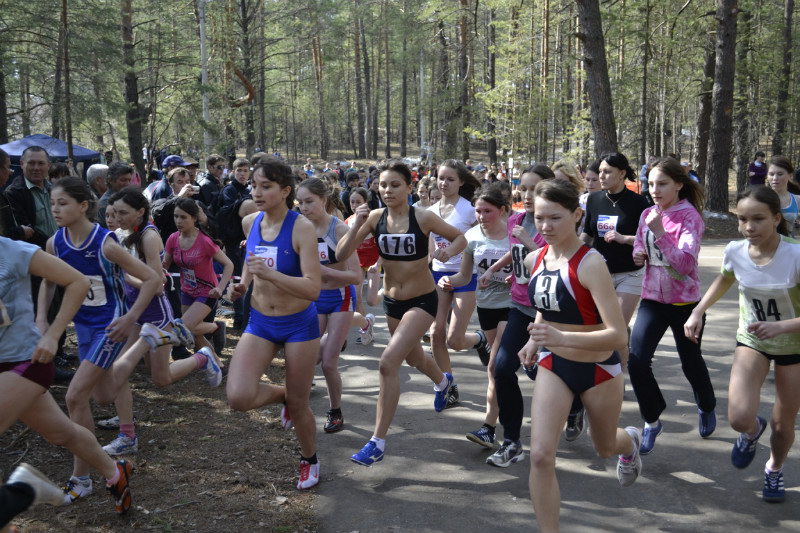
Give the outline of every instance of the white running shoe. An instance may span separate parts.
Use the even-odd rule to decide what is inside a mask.
[[[142,327],[139,336],[146,341],[152,350],[154,350],[162,346],[168,345],[170,344],[175,345],[182,344],[176,334],[172,332],[165,331],[150,323],[145,323]]]
[[[92,494],[92,483],[91,479],[84,481],[72,476],[64,487],[62,487],[63,495],[63,504],[68,505],[76,501],[87,497]]]
[[[116,456],[134,454],[138,452],[138,437],[136,436],[132,437],[132,438],[123,433],[119,433],[115,440],[103,447],[103,450],[110,456]]]
[[[27,463],[21,463],[12,473],[8,479],[6,484],[21,483],[27,484],[33,489],[35,497],[32,505],[36,505],[46,503],[55,506],[59,506],[64,504],[64,492],[42,473],[38,469]]]
[[[633,446],[633,454],[629,456],[619,455],[617,470],[617,475],[619,482],[622,486],[629,486],[633,484],[641,473],[642,467],[642,459],[639,451],[641,446],[642,438],[640,430],[632,425],[624,429],[630,435]]]
[[[299,466],[299,480],[297,484],[297,489],[302,490],[308,489],[318,484],[319,482],[319,472],[320,466],[319,461],[313,465],[302,459]]]
[[[364,317],[368,322],[368,328],[360,330],[360,340],[362,345],[370,345],[374,342],[374,337],[373,328],[374,330],[375,317],[373,313],[369,313]]]
[[[214,354],[209,347],[203,347],[198,352],[206,356],[207,360],[203,370],[206,374],[206,382],[213,387],[217,387],[221,384],[223,377],[221,369],[217,362]]]

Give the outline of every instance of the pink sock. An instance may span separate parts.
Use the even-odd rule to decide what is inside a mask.
[[[130,424],[120,424],[120,433],[124,434],[130,438],[134,438],[136,435],[135,429],[135,425],[132,423]]]
[[[121,474],[119,468],[118,468],[115,463],[115,473],[113,477],[108,479],[107,480],[106,484],[108,487],[112,486],[117,483],[119,479]]]
[[[197,362],[197,368],[200,369],[206,366],[208,360],[207,356],[199,352],[193,355]]]

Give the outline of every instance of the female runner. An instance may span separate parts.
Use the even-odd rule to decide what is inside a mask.
[[[469,335],[466,331],[475,308],[476,300],[477,276],[472,274],[468,283],[455,289],[445,289],[446,283],[441,281],[443,277],[455,275],[459,271],[462,256],[459,254],[449,258],[446,262],[433,258],[432,264],[434,280],[437,284],[438,307],[431,337],[432,352],[441,370],[453,374],[448,348],[455,350],[463,350],[471,347],[476,349],[482,359],[489,359],[489,346],[485,333],[479,330]],[[475,192],[480,186],[477,180],[462,162],[457,160],[447,160],[438,167],[438,185],[443,198],[429,208],[436,215],[463,234],[476,224],[475,211],[471,201]],[[454,383],[448,395],[446,408],[450,408],[459,402],[458,385]],[[449,247],[450,241],[434,232],[431,237],[435,249]]]
[[[64,447],[107,478],[106,485],[114,500],[116,513],[125,513],[131,505],[129,481],[133,469],[131,464],[123,460],[116,463],[104,452],[91,431],[69,419],[59,407],[48,390],[53,381],[55,369],[53,361],[60,337],[86,298],[91,285],[87,277],[61,260],[43,252],[35,245],[0,237],[0,304],[0,435],[18,420],[40,434],[52,444]],[[42,277],[45,281],[65,288],[61,306],[52,323],[43,331],[34,326],[34,313],[30,290],[30,275]]]
[[[361,324],[359,328],[360,336],[358,342],[363,345],[371,345],[374,339],[373,331],[375,320],[374,314],[366,312],[364,301],[371,307],[377,304],[380,285],[380,277],[381,261],[378,251],[377,244],[373,236],[368,236],[358,247],[356,251],[362,272],[362,279],[357,286],[362,287],[364,274],[367,280],[365,295],[364,291],[358,292],[357,305],[357,311],[354,321]],[[354,214],[357,207],[368,202],[368,197],[366,189],[357,186],[351,191],[349,199],[351,210]],[[355,216],[351,215],[345,222],[351,227],[355,222]]]
[[[580,395],[590,421],[592,442],[601,458],[619,454],[617,473],[620,484],[626,487],[635,481],[641,470],[639,450],[642,434],[633,426],[622,430],[617,425],[621,409],[624,384],[618,349],[627,343],[626,325],[614,294],[613,282],[601,255],[581,242],[575,231],[582,214],[578,202],[578,192],[572,183],[553,179],[536,186],[535,215],[537,229],[548,245],[526,257],[525,264],[532,274],[528,288],[529,298],[538,312],[535,322],[527,327],[531,337],[518,355],[526,367],[539,363],[532,404],[530,492],[538,524],[544,533],[559,531],[560,492],[555,470],[556,453],[562,428],[567,419],[575,394]]]
[[[509,249],[506,220],[510,211],[510,204],[501,187],[497,185],[488,185],[476,195],[475,212],[479,225],[472,228],[465,234],[467,246],[462,256],[462,261],[459,273],[453,276],[446,276],[442,278],[445,290],[468,283],[472,277],[474,268],[480,277],[495,263],[505,255]],[[479,323],[486,336],[491,349],[489,358],[481,361],[487,368],[488,382],[486,400],[486,412],[483,425],[478,429],[465,434],[467,439],[487,448],[492,448],[495,441],[495,430],[499,411],[496,398],[493,371],[496,354],[507,322],[511,299],[505,279],[510,275],[512,268],[510,264],[505,268],[491,276],[487,287],[479,286],[477,293],[477,308]]]
[[[699,433],[702,438],[708,438],[716,428],[716,399],[699,343],[693,343],[684,334],[682,326],[696,306],[700,296],[698,257],[704,229],[702,216],[703,194],[699,184],[690,179],[678,161],[671,158],[665,158],[650,167],[648,183],[649,191],[656,204],[642,212],[634,246],[633,259],[636,266],[645,266],[641,301],[630,339],[630,357],[628,363],[631,382],[645,423],[640,453],[646,455],[652,451],[656,438],[664,429],[659,417],[666,408],[666,403],[653,373],[652,362],[657,347],[668,327],[672,330],[684,374],[692,387],[699,414]]]
[[[78,339],[80,365],[68,388],[66,396],[67,407],[72,420],[90,431],[95,430],[90,401],[93,395],[99,400],[110,403],[118,390],[108,376],[108,371],[121,351],[129,331],[150,300],[161,289],[159,276],[145,264],[129,255],[117,242],[114,234],[93,221],[95,217],[96,200],[87,183],[79,178],[63,178],[51,189],[51,212],[60,229],[47,241],[46,250],[87,276],[90,282],[89,292],[73,319]],[[90,464],[75,454],[73,472],[65,487],[65,502],[70,503],[91,494]],[[142,280],[142,289],[138,298],[128,309],[123,292],[123,271]],[[48,281],[44,290],[40,291],[37,318],[37,325],[42,332],[48,330],[47,314],[53,287]]]
[[[400,394],[399,366],[405,361],[433,380],[435,392],[434,408],[438,413],[445,408],[449,388],[453,383],[452,375],[441,370],[433,359],[426,356],[419,340],[435,318],[437,306],[437,292],[432,276],[422,274],[429,272],[427,268],[429,235],[435,232],[451,243],[447,246],[435,249],[433,256],[442,263],[462,252],[466,244],[464,236],[429,210],[418,210],[408,205],[407,198],[412,188],[412,178],[408,165],[394,160],[380,167],[379,189],[386,208],[371,211],[366,203],[357,208],[355,222],[346,235],[338,242],[337,255],[341,260],[352,255],[358,245],[371,233],[376,237],[384,268],[384,307],[391,336],[380,362],[380,389],[373,438],[350,459],[366,467],[383,459],[386,435],[396,410]]]
[[[243,296],[251,280],[253,284],[250,319],[231,360],[226,391],[230,407],[238,411],[252,410],[269,404],[282,403],[281,422],[287,428],[294,424],[301,450],[298,489],[307,489],[319,483],[319,464],[316,454],[314,418],[309,406],[310,388],[320,348],[318,319],[315,303],[320,293],[320,265],[314,225],[290,208],[294,207],[295,179],[291,168],[280,160],[265,156],[255,164],[252,180],[252,196],[258,212],[247,216],[243,221],[244,232],[248,236],[246,245],[247,259],[241,282],[233,287],[231,295],[233,299]],[[286,365],[286,385],[282,386],[262,383],[261,377],[282,344],[284,348]]]
[[[729,243],[724,252],[721,274],[715,279],[685,324],[685,335],[698,342],[703,328],[703,314],[737,281],[739,285],[739,322],[728,393],[728,418],[733,429],[740,433],[731,453],[731,461],[736,468],[747,468],[755,456],[758,440],[766,428],[767,421],[758,415],[761,391],[773,360],[776,398],[771,417],[770,457],[766,463],[762,496],[766,502],[782,502],[785,497],[784,480],[782,468],[795,439],[795,422],[800,404],[800,312],[800,244],[786,237],[788,229],[781,215],[781,203],[777,194],[764,186],[755,186],[739,196],[736,210],[740,231],[746,239]]]
[[[524,212],[511,214],[507,222],[507,230],[510,246],[509,251],[499,260],[490,266],[480,278],[481,287],[488,287],[492,279],[511,267],[511,304],[506,327],[500,338],[500,345],[496,355],[492,371],[499,411],[499,419],[504,431],[504,440],[498,450],[486,459],[486,463],[493,466],[506,467],[524,458],[520,436],[524,409],[523,400],[517,377],[520,364],[518,353],[528,340],[527,327],[535,319],[536,311],[531,305],[527,292],[527,286],[530,274],[523,262],[528,254],[546,243],[537,231],[534,220],[534,192],[536,184],[543,180],[555,179],[553,173],[545,164],[537,164],[522,171],[518,192],[522,194]]]
[[[326,334],[320,345],[319,360],[327,383],[330,406],[324,428],[325,433],[339,432],[343,428],[344,420],[341,408],[342,382],[338,367],[339,356],[348,334],[356,305],[356,283],[360,282],[361,276],[357,256],[352,256],[344,261],[336,257],[336,247],[342,236],[347,233],[348,227],[344,222],[326,212],[326,207],[333,193],[325,182],[317,178],[310,178],[305,180],[298,186],[296,195],[300,211],[314,226],[317,237],[318,255],[321,266],[322,285],[320,295],[315,304],[321,334]]]
[[[772,157],[767,172],[767,183],[779,196],[781,203],[781,213],[786,221],[790,237],[797,237],[798,234],[797,229],[800,224],[800,196],[796,195],[798,185],[790,181],[794,174],[794,168],[788,158],[778,155]]]

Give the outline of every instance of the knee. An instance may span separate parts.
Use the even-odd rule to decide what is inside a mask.
[[[166,387],[172,384],[172,381],[169,375],[156,374],[152,376],[152,380],[153,384],[160,388]]]
[[[433,328],[431,334],[432,339],[435,339],[443,342],[447,342],[447,338],[446,329],[447,326],[446,322],[440,325],[438,322],[434,322]]]
[[[544,470],[551,470],[555,468],[555,450],[534,445],[530,452],[530,456],[532,468],[539,471]]]
[[[88,401],[82,393],[69,389],[68,390],[65,396],[65,402],[67,407],[67,411],[71,413],[85,405],[88,405]]]
[[[628,356],[627,367],[630,373],[634,373],[638,372],[645,371],[651,367],[651,360],[648,358],[644,358],[639,355],[640,352],[631,351]]]
[[[783,420],[774,418],[770,420],[770,426],[772,434],[780,438],[790,437],[793,441],[795,430],[795,423],[794,419],[790,420]]]
[[[398,369],[396,365],[387,362],[382,359],[379,364],[379,372],[381,377],[392,377],[397,375]],[[409,360],[409,365],[415,368],[419,367],[421,362],[415,359]]]
[[[230,388],[226,390],[228,405],[232,410],[242,412],[250,410],[251,396],[240,390]]]
[[[595,443],[596,454],[597,453],[599,457],[606,459],[612,457],[615,453],[615,443],[612,439],[612,441],[608,443]]]
[[[107,405],[113,403],[116,399],[117,394],[109,391],[100,391],[96,390],[93,394],[93,398],[98,404],[103,405]]]
[[[731,428],[738,432],[745,432],[750,430],[755,420],[755,415],[747,411],[737,409],[733,406],[729,406],[728,413],[728,417]]]
[[[457,339],[449,335],[448,335],[446,343],[449,349],[456,351],[464,350],[470,347],[465,343],[463,339]]]
[[[338,356],[336,357],[324,358],[321,365],[322,370],[325,375],[338,374]]]

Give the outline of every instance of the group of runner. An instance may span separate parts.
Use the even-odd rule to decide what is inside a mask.
[[[190,197],[177,199],[174,212],[175,231],[164,243],[150,217],[148,201],[138,189],[126,188],[111,196],[106,214],[109,230],[93,222],[96,199],[84,180],[64,177],[50,191],[52,213],[59,229],[42,251],[37,246],[0,237],[0,407],[0,432],[19,420],[76,456],[62,501],[68,504],[92,494],[91,468],[106,476],[118,513],[130,508],[131,463],[108,458],[138,452],[129,377],[142,357],[148,357],[153,383],[164,387],[200,369],[210,386],[220,386],[224,374],[218,351],[204,337],[221,327],[209,320],[221,298],[249,298],[249,318],[228,366],[226,392],[230,408],[243,411],[279,403],[281,426],[295,428],[300,447],[298,490],[319,483],[315,419],[308,402],[316,365],[322,365],[330,404],[323,430],[331,434],[345,427],[339,360],[351,327],[357,327],[361,344],[372,343],[376,318],[363,306],[362,284],[371,307],[381,291],[389,338],[379,360],[379,391],[373,435],[350,459],[367,467],[384,459],[387,435],[401,395],[399,369],[404,361],[431,379],[435,412],[459,404],[458,386],[448,350],[474,349],[488,371],[484,425],[467,433],[466,438],[492,451],[486,463],[504,468],[524,458],[521,434],[524,407],[517,376],[521,366],[536,383],[532,401],[530,493],[541,530],[558,531],[560,499],[554,461],[563,429],[572,442],[590,425],[593,444],[601,457],[618,456],[617,478],[624,487],[633,484],[666,425],[659,420],[666,406],[651,365],[657,346],[669,326],[698,408],[698,435],[707,439],[716,429],[716,398],[700,347],[705,312],[737,280],[740,293],[740,320],[730,384],[728,419],[740,435],[731,452],[737,469],[750,465],[767,421],[757,415],[761,388],[774,359],[777,397],[772,417],[771,455],[765,467],[763,499],[776,502],[784,499],[783,465],[794,438],[794,423],[800,400],[800,245],[784,235],[798,203],[782,180],[794,171],[787,159],[775,157],[769,166],[768,187],[753,187],[739,198],[736,210],[744,240],[732,242],[725,251],[721,273],[701,299],[698,258],[703,231],[703,190],[675,159],[665,158],[649,168],[649,192],[654,204],[625,186],[637,177],[624,154],[606,154],[581,176],[572,165],[534,165],[520,172],[516,186],[524,211],[511,211],[512,188],[506,183],[482,184],[462,161],[447,160],[417,184],[408,165],[392,160],[377,166],[370,183],[380,197],[377,209],[366,189],[349,189],[350,218],[343,220],[334,182],[314,177],[297,182],[294,170],[281,160],[266,156],[254,160],[249,192],[255,212],[243,217],[244,263],[240,278],[229,284],[235,267],[208,232],[202,209]],[[80,366],[67,391],[68,419],[48,394],[56,343],[71,320],[78,336]],[[90,399],[116,406],[120,434],[102,449],[93,435]],[[626,367],[640,410],[644,427],[618,428]],[[173,263],[180,268],[181,318],[175,318],[164,294],[165,271]],[[281,348],[286,362],[285,385],[264,383],[261,377]],[[9,480],[0,496],[26,480],[46,493],[47,480],[29,466]],[[26,282],[32,275],[44,278],[35,316]],[[59,313],[48,321],[47,310],[55,285],[65,288]],[[190,357],[169,362],[172,346],[201,347]],[[480,330],[467,331],[476,307]],[[431,356],[422,348],[425,335],[430,337]],[[633,329],[627,326],[639,306]]]

